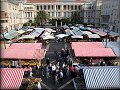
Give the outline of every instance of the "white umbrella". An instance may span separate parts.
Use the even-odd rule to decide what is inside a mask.
[[[59,34],[55,36],[59,38],[67,37],[69,35],[63,34]]]
[[[55,39],[55,37],[50,35],[47,35],[42,37],[44,39],[42,40],[54,39]]]

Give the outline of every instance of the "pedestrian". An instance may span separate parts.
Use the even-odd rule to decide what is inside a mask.
[[[73,77],[74,67],[72,66],[71,65],[69,71],[70,69],[70,76]]]
[[[43,70],[44,66],[45,65],[41,64],[41,68],[42,76],[44,76]]]
[[[32,71],[32,67],[30,65],[29,67],[30,73],[30,77],[34,77],[31,75],[33,75]]]
[[[56,69],[56,68],[55,64],[52,64],[52,71],[53,79],[55,79]]]
[[[58,73],[56,73],[55,78],[55,85],[58,85],[59,81]]]
[[[49,65],[50,63],[50,59],[48,57],[46,60],[46,64]]]
[[[64,48],[62,48],[61,52],[61,56],[64,60],[65,55],[65,51]]]
[[[63,75],[62,69],[61,71],[60,69],[59,75],[60,83],[62,83]]]
[[[66,79],[67,70],[66,66],[64,66],[63,71],[63,78]]]
[[[57,50],[54,51],[54,52],[56,60],[56,63],[59,62],[59,55]]]
[[[50,77],[49,76],[49,69],[46,63],[43,70],[43,72],[46,78]]]

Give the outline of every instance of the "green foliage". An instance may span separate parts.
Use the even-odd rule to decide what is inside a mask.
[[[62,19],[63,25],[66,24],[67,24],[67,25],[71,23],[71,22],[70,18],[64,18]]]
[[[43,10],[42,10],[38,12],[37,11],[37,16],[35,17],[35,21],[34,21],[37,26],[40,25],[42,26],[46,21],[48,18],[48,17],[47,13]]]
[[[77,11],[73,12],[73,14],[71,16],[71,23],[74,24],[81,23],[80,18],[80,12],[78,11]]]
[[[24,23],[23,26],[28,26],[28,23]]]

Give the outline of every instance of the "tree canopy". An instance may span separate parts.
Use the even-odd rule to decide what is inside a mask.
[[[71,22],[72,24],[76,24],[81,22],[80,19],[80,12],[78,11],[77,11],[73,12],[73,14],[71,16]]]
[[[42,26],[46,21],[48,18],[48,17],[47,13],[43,10],[42,10],[38,12],[37,13],[37,14],[35,18],[35,23],[37,26],[40,25]]]

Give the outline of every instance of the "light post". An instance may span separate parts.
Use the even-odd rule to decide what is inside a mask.
[[[107,32],[106,39],[106,43],[105,48],[107,48],[108,37],[110,32],[111,32],[112,28],[112,26],[107,26],[107,28],[105,30],[106,34]]]

